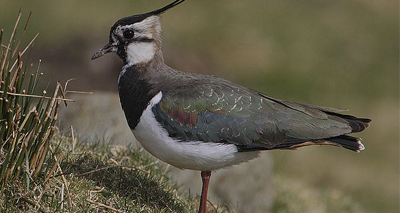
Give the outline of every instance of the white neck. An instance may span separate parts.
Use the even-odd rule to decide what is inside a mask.
[[[152,42],[134,42],[129,44],[126,48],[127,57],[126,60],[129,66],[130,65],[134,65],[142,63],[145,63],[149,61],[154,58],[155,52],[155,44]]]

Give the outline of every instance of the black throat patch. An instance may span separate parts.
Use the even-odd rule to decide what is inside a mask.
[[[120,100],[126,118],[129,126],[132,130],[136,127],[140,120],[140,118],[144,111],[147,107],[150,101],[157,93],[152,92],[153,87],[144,79],[140,76],[141,70],[147,68],[140,66],[131,66],[126,69],[124,73],[120,76],[118,85]]]

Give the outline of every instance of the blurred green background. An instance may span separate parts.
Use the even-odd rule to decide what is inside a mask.
[[[274,171],[278,174],[303,180],[308,185],[324,189],[337,189],[352,197],[368,212],[399,212],[399,2],[395,0],[342,0],[332,1],[310,0],[251,0],[243,1],[213,0],[188,1],[163,15],[164,54],[167,64],[180,70],[215,75],[241,84],[277,98],[318,105],[349,109],[351,115],[372,118],[373,122],[366,131],[357,135],[363,138],[366,150],[359,154],[331,147],[310,147],[295,151],[273,151]],[[9,38],[20,6],[24,14],[21,22],[26,22],[29,11],[34,10],[25,38],[30,38],[39,33],[31,60],[35,65],[38,59],[42,59],[41,71],[51,73],[56,80],[78,79],[69,85],[73,90],[100,90],[117,91],[117,78],[121,63],[116,56],[102,58],[94,63],[90,61],[91,55],[108,42],[109,29],[116,20],[122,17],[146,12],[163,6],[171,1],[142,0],[130,1],[71,0],[67,1],[41,0],[0,0],[0,28],[5,29],[5,39]]]

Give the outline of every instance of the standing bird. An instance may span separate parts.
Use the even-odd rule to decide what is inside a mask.
[[[211,171],[248,161],[257,157],[262,150],[283,149],[291,149],[311,145],[334,145],[358,152],[365,148],[359,139],[346,134],[364,131],[371,119],[339,114],[340,110],[280,100],[217,77],[199,74],[185,73],[165,65],[161,48],[162,41],[160,15],[167,10],[185,1],[177,0],[164,7],[147,13],[126,17],[119,20],[110,28],[109,43],[92,56],[92,60],[100,57],[107,53],[114,52],[122,59],[123,64],[118,81],[119,96],[128,124],[136,138],[146,150],[159,159],[181,169],[200,170],[203,183],[199,212],[206,212],[207,191]]]

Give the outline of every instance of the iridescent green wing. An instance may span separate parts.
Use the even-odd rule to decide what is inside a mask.
[[[329,110],[333,112],[336,110],[274,99],[246,88],[220,79],[220,81],[211,83],[199,83],[183,88],[179,87],[173,91],[164,91],[162,100],[152,108],[157,121],[166,129],[170,136],[183,141],[198,141],[228,143],[245,146],[257,146],[271,148],[284,142],[288,139],[298,139],[302,140],[327,138],[352,132],[347,120],[325,113]]]

